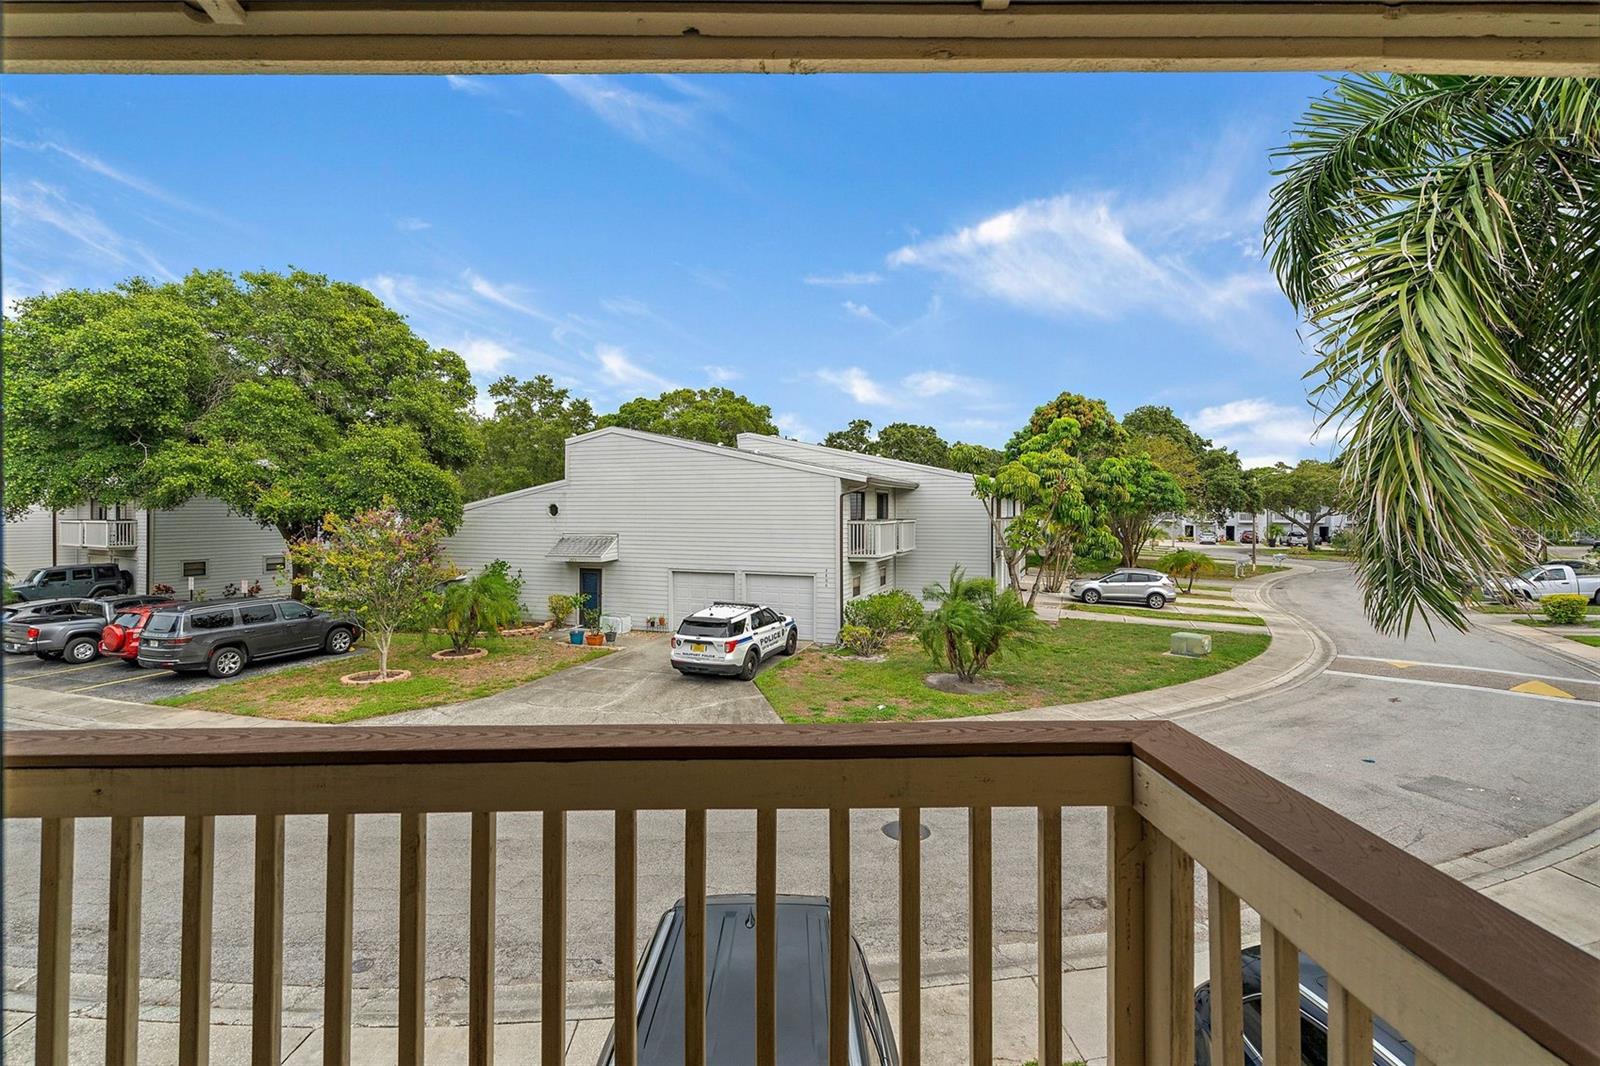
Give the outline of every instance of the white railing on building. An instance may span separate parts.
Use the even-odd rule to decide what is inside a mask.
[[[913,550],[916,545],[915,520],[853,520],[846,523],[847,556],[852,559],[869,559],[886,558]]]
[[[58,523],[58,544],[63,547],[110,550],[133,549],[136,545],[136,522],[130,519],[110,520],[92,520],[60,519]]]

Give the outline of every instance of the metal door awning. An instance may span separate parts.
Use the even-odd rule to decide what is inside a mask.
[[[562,536],[547,554],[546,558],[585,563],[602,563],[619,559],[619,534],[575,535]]]

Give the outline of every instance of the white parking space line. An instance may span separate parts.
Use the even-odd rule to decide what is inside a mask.
[[[1505,670],[1472,666],[1454,663],[1409,660],[1405,659],[1337,654],[1336,658],[1354,661],[1383,663],[1399,667],[1432,667],[1445,669],[1497,674],[1509,677],[1532,678],[1554,681],[1581,682],[1586,679],[1570,676],[1542,674],[1513,670]]]
[[[102,659],[87,664],[75,666],[58,666],[48,669],[42,669],[26,676],[31,677],[49,677],[95,669],[102,669],[116,664],[113,660]]]
[[[1386,683],[1438,687],[1484,693],[1499,694],[1521,699],[1530,699],[1562,703],[1569,705],[1577,704],[1593,706],[1600,706],[1596,701],[1582,698],[1555,696],[1482,686],[1414,678],[1400,678],[1384,675],[1378,675],[1329,669],[1324,671],[1322,676],[1342,677]]]

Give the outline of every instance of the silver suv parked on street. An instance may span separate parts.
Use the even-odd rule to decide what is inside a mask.
[[[1074,580],[1069,587],[1069,596],[1088,604],[1095,604],[1102,600],[1143,604],[1152,609],[1159,609],[1176,600],[1179,592],[1172,578],[1161,572],[1139,568],[1122,568],[1100,577]]]
[[[251,661],[319,651],[337,655],[348,651],[361,632],[357,623],[292,600],[251,598],[237,601],[189,603],[155,611],[144,628],[137,658],[139,665],[181,671],[204,670],[216,678],[234,677]]]

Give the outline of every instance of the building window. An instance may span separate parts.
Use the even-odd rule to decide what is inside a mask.
[[[852,588],[851,593],[852,597],[858,597],[861,593],[861,576],[858,574],[852,576]]]
[[[849,519],[853,521],[859,521],[864,519],[865,492],[852,492],[847,495]]]
[[[285,569],[285,557],[282,554],[265,556],[263,560],[263,573],[267,574],[280,573]]]
[[[887,520],[890,516],[890,498],[888,493],[882,492],[876,493],[876,518],[879,520]]]
[[[888,563],[881,563],[878,569],[878,587],[885,587],[888,583]]]
[[[182,564],[182,577],[205,577],[207,574],[207,561],[184,561]]]

